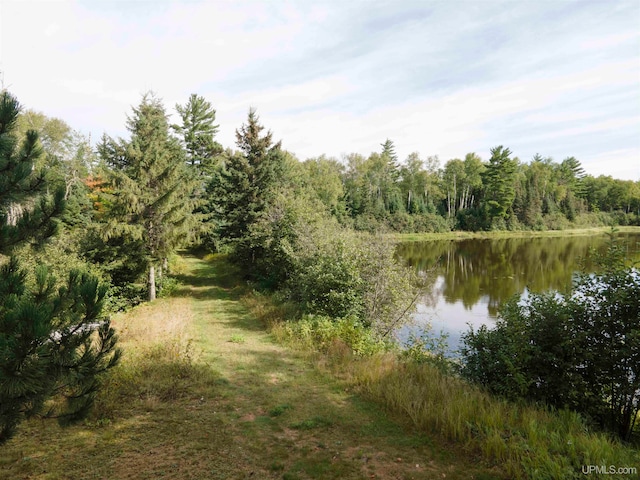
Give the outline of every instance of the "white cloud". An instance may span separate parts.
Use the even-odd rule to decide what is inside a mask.
[[[39,2],[2,0],[0,15],[0,67],[5,73],[5,81],[25,106],[62,118],[76,128],[98,134],[125,135],[125,117],[149,88],[165,100],[169,112],[192,93],[202,94],[217,108],[221,143],[233,147],[235,130],[245,120],[249,106],[256,106],[265,126],[300,158],[326,153],[335,156],[354,151],[367,154],[387,138],[392,138],[401,157],[418,149],[424,156],[438,153],[443,161],[474,150],[486,157],[490,147],[503,143],[524,160],[537,152],[557,158],[574,155],[595,172],[601,158],[629,177],[638,179],[640,115],[640,36],[636,23],[640,10],[638,2],[617,2],[613,5],[595,2],[356,2],[321,1],[259,2],[252,1],[156,2]]]
[[[636,180],[640,179],[640,159],[637,149],[613,149],[615,150],[606,151],[592,157],[587,161],[582,162],[584,167],[587,172],[595,176],[603,175],[610,176],[614,178],[631,179]]]

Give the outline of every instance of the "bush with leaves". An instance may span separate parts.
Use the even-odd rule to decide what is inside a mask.
[[[359,356],[366,356],[386,351],[393,349],[393,344],[382,339],[369,329],[364,326],[360,320],[354,317],[337,318],[318,315],[306,314],[298,321],[285,323],[282,329],[285,339],[291,340],[295,344],[301,344],[306,347],[326,353],[338,342],[342,342],[348,346],[351,352]]]
[[[611,431],[627,441],[633,432],[640,407],[640,271],[624,267],[624,250],[612,240],[607,255],[600,259],[606,270],[596,275],[581,274],[577,277],[572,292],[566,296],[557,293],[531,294],[527,300],[511,299],[504,307],[494,329],[482,327],[463,336],[464,344],[462,351],[464,360],[463,375],[473,381],[486,386],[490,391],[512,399],[526,399],[544,403],[558,409],[569,408],[584,415],[601,428]]]
[[[307,312],[336,318],[351,317],[358,318],[362,325],[381,337],[393,338],[397,328],[406,323],[413,313],[419,290],[417,278],[410,269],[404,267],[394,258],[395,244],[387,237],[356,233],[328,220],[307,226],[305,235],[298,238],[291,251],[293,269],[287,285],[296,300],[300,301]]]

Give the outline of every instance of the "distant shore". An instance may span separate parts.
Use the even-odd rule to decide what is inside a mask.
[[[396,233],[390,234],[396,239],[403,242],[416,241],[449,240],[455,240],[479,238],[525,238],[548,237],[573,236],[580,236],[606,234],[611,231],[611,227],[591,227],[585,228],[560,230],[532,231],[523,230],[519,231],[480,231],[476,232],[464,231],[455,231],[439,233]],[[636,233],[640,234],[640,226],[619,226],[615,228],[617,232],[624,233]]]

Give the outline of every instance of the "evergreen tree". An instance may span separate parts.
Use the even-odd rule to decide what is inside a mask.
[[[188,237],[191,226],[195,220],[193,214],[193,192],[197,185],[194,176],[186,169],[183,152],[176,139],[170,136],[167,116],[160,100],[151,94],[145,94],[139,107],[133,109],[133,114],[128,120],[128,128],[131,133],[130,142],[105,139],[100,150],[111,169],[109,173],[113,191],[110,199],[111,203],[105,233],[106,239],[122,236],[138,243],[142,247],[143,261],[148,274],[148,300],[154,300],[156,296],[156,269],[180,243]]]
[[[44,193],[48,185],[44,174],[35,175],[32,168],[42,152],[36,131],[28,131],[20,148],[14,132],[20,107],[16,99],[6,91],[0,94],[0,443],[7,441],[24,418],[45,412],[48,400],[54,397],[62,397],[66,402],[56,410],[50,407],[48,413],[64,423],[79,419],[88,412],[99,384],[99,375],[117,363],[120,353],[116,348],[116,335],[101,312],[107,288],[95,279],[78,271],[72,271],[67,280],[60,286],[43,266],[37,269],[30,289],[27,274],[20,266],[19,259],[11,255],[14,248],[24,241],[42,241],[55,232],[55,217],[60,215],[64,207],[64,188],[51,199]]]
[[[201,243],[211,242],[215,235],[214,228],[215,223],[211,221],[213,208],[210,202],[206,201],[206,188],[214,169],[217,160],[221,158],[223,151],[222,146],[214,140],[219,126],[214,124],[216,112],[212,105],[201,96],[192,94],[184,106],[177,104],[176,109],[182,121],[180,125],[172,124],[172,129],[178,134],[186,154],[187,165],[200,180],[194,194],[194,213],[200,221],[196,235]]]
[[[398,159],[397,155],[395,151],[395,146],[393,142],[389,138],[383,143],[381,145],[383,149],[381,154],[388,159],[390,165],[394,166],[397,170],[397,165]]]
[[[184,106],[177,104],[176,109],[182,120],[182,125],[172,125],[173,129],[179,134],[186,150],[187,163],[198,169],[200,174],[205,174],[211,169],[215,156],[223,152],[220,144],[213,139],[218,131],[218,125],[214,125],[216,112],[212,105],[201,96],[192,94]]]
[[[240,152],[227,156],[213,178],[209,189],[214,203],[216,220],[218,224],[218,232],[220,239],[233,247],[235,262],[254,269],[264,247],[263,240],[259,234],[253,234],[252,228],[267,209],[273,197],[278,177],[282,169],[283,156],[280,142],[273,144],[271,131],[262,135],[263,128],[255,111],[251,109],[248,116],[248,120],[236,133],[237,142]]]
[[[483,180],[485,208],[489,227],[495,226],[496,222],[501,223],[507,218],[508,212],[515,198],[515,178],[517,166],[517,162],[510,158],[511,152],[509,149],[502,146],[491,148],[491,157],[485,171],[482,176]]]
[[[569,220],[573,221],[576,215],[582,206],[582,201],[586,196],[586,191],[583,180],[586,173],[578,160],[573,157],[568,157],[559,164],[557,168],[558,170],[557,174],[558,190],[562,192],[561,197],[558,199],[561,210]]]
[[[385,206],[388,211],[392,213],[399,211],[404,211],[404,203],[402,199],[402,195],[399,184],[400,176],[400,169],[394,143],[388,139],[381,145],[383,148],[381,156],[385,162],[383,180],[384,188]]]

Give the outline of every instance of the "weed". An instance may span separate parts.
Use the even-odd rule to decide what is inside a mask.
[[[279,405],[275,407],[269,411],[269,416],[274,417],[278,417],[282,415],[287,411],[293,408],[289,405],[283,404],[285,405]]]

